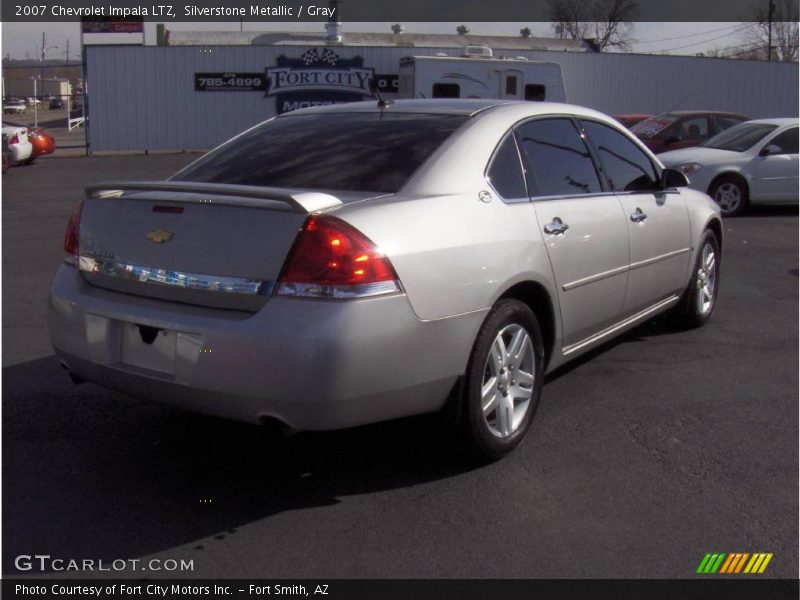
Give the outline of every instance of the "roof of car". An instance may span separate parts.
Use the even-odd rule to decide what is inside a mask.
[[[393,101],[388,107],[380,108],[377,100],[318,106],[293,111],[280,116],[333,113],[375,112],[386,111],[396,113],[419,113],[460,115],[471,116],[490,109],[500,109],[504,107],[518,107],[523,106],[530,109],[531,114],[597,114],[593,110],[578,106],[564,103],[490,99],[408,99]]]
[[[758,124],[759,123],[775,125],[779,127],[789,125],[795,125],[799,122],[797,118],[769,118],[765,119],[759,119],[747,121],[747,123],[754,124],[752,123]]]
[[[663,114],[680,115],[678,116],[695,115],[725,115],[746,116],[739,113],[728,111],[702,110],[678,110],[676,111],[671,111]]]

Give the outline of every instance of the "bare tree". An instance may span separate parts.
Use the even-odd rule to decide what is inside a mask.
[[[754,26],[747,29],[743,35],[744,40],[753,46],[754,56],[764,59],[769,59],[787,62],[798,62],[798,7],[795,0],[758,0],[753,7],[751,15]],[[769,48],[770,34],[770,19],[771,23],[771,57]],[[773,8],[772,19],[769,15],[771,4]]]
[[[601,50],[613,47],[627,50],[630,46],[633,27],[632,22],[638,14],[638,0],[548,0],[551,21],[555,32],[560,38],[577,39],[585,39],[593,37],[595,43]]]

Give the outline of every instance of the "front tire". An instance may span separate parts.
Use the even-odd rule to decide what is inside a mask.
[[[544,373],[544,351],[541,332],[537,318],[527,305],[517,300],[505,299],[497,303],[487,317],[477,337],[469,362],[462,391],[460,428],[465,447],[471,455],[483,461],[494,461],[512,451],[526,435],[539,404]]]
[[[748,190],[746,184],[739,178],[735,176],[727,175],[719,178],[712,184],[709,190],[709,194],[720,208],[721,215],[724,217],[733,217],[741,215],[747,208],[749,201]]]
[[[720,256],[719,244],[715,234],[708,229],[701,239],[697,258],[692,273],[691,280],[675,313],[680,325],[686,328],[697,328],[707,323],[710,319],[716,306],[719,286],[720,272]]]

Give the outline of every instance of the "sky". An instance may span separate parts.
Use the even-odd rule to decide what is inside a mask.
[[[673,54],[695,55],[701,52],[746,44],[746,33],[755,25],[735,22],[716,22],[712,23],[634,23],[633,36],[635,40],[632,48],[633,52],[652,53],[667,51]],[[65,59],[68,45],[71,60],[78,57],[80,38],[78,23],[54,23],[2,23],[2,57],[9,55],[13,58],[36,58],[40,56],[43,32],[45,33],[46,59]],[[168,24],[168,30],[239,30],[240,26],[246,31],[323,31],[324,23],[261,23],[257,22],[201,23],[180,22]],[[499,35],[519,35],[520,29],[526,26],[532,30],[534,36],[554,37],[550,23],[465,23],[472,34]],[[420,23],[403,23],[407,33],[454,33],[459,23]],[[350,23],[344,22],[343,31],[374,32],[390,32],[392,23]],[[146,23],[145,36],[147,44],[155,44],[155,23]]]

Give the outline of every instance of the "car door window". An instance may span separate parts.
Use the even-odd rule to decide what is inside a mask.
[[[508,134],[499,145],[491,161],[487,173],[487,177],[493,187],[503,199],[510,200],[523,198],[527,200],[527,191],[519,155],[513,135]]]
[[[648,191],[657,189],[659,178],[655,167],[650,159],[636,144],[621,133],[606,125],[591,121],[583,121],[582,124],[590,142],[593,144],[610,187],[616,192]]]
[[[708,126],[708,121],[706,117],[696,117],[694,118],[687,119],[681,123],[678,137],[683,140],[692,140],[705,139],[709,137]]]
[[[779,147],[780,151],[773,152],[769,153],[772,155],[783,154],[798,154],[798,128],[795,127],[787,130],[774,137],[768,144]]]
[[[566,118],[554,118],[529,121],[517,127],[515,133],[525,166],[530,196],[557,196],[595,193],[600,192],[602,188],[599,177],[588,149],[572,121]]]

